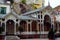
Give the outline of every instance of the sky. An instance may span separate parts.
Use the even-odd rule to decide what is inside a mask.
[[[49,1],[52,8],[56,7],[56,6],[60,5],[60,0],[49,0],[45,0],[45,6],[49,5],[48,4],[48,1]]]

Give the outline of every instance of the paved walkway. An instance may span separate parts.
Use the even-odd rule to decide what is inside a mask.
[[[44,39],[20,39],[16,36],[6,36],[6,40],[50,40],[48,38]],[[56,38],[55,40],[60,40],[60,38]]]
[[[21,40],[16,36],[6,36],[6,40]]]
[[[50,40],[48,39],[20,39],[23,40]],[[60,38],[56,38],[55,40],[60,40]]]
[[[56,38],[55,40],[60,40],[60,38]]]
[[[47,39],[20,39],[23,40],[49,40]]]

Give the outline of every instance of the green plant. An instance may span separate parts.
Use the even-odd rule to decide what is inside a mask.
[[[54,33],[53,32],[53,28],[50,28],[49,33],[50,34]]]
[[[54,35],[53,27],[52,29],[51,27],[48,33],[48,38],[53,39]]]
[[[35,29],[34,32],[37,33],[37,29]]]
[[[4,30],[4,28],[0,26],[0,35]]]
[[[26,2],[26,0],[22,0],[21,2],[25,4]]]
[[[34,5],[35,4],[30,4],[30,5],[32,8],[32,10],[37,9]]]
[[[18,29],[20,33],[23,32],[23,27],[19,26],[21,27],[18,27]]]

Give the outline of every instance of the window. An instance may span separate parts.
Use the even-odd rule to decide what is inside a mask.
[[[9,1],[11,3],[13,3],[13,0],[6,0],[6,2]]]
[[[43,21],[42,19],[41,22]]]
[[[6,14],[6,7],[0,7],[0,14]]]
[[[40,20],[37,21],[40,22]]]
[[[60,11],[58,11],[58,16],[60,13]]]
[[[27,21],[30,22],[30,20]]]
[[[30,24],[28,24],[28,30],[30,33]]]
[[[4,17],[3,19],[2,17],[2,21],[5,21]]]
[[[41,14],[41,18],[42,20],[42,16]]]
[[[18,19],[15,20],[18,22]]]
[[[1,25],[1,20],[0,22],[0,27]]]
[[[38,15],[39,20],[40,19],[40,15]]]
[[[3,30],[5,31],[5,23],[2,23]]]
[[[16,32],[18,32],[18,23],[16,23]]]

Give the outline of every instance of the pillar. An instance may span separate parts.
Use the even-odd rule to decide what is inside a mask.
[[[5,35],[6,33],[6,21],[5,23]]]
[[[40,20],[37,20],[37,31],[40,32],[39,28],[40,29],[39,23],[40,25]]]
[[[39,32],[39,24],[37,22],[37,32]]]
[[[16,36],[16,21],[14,24],[14,33]]]
[[[57,24],[58,30],[59,33],[59,23]]]
[[[28,31],[28,19],[27,21],[27,33]]]
[[[30,21],[32,20],[28,21],[28,29],[30,27],[29,33],[30,32],[32,31],[32,26],[31,25],[32,21]]]

